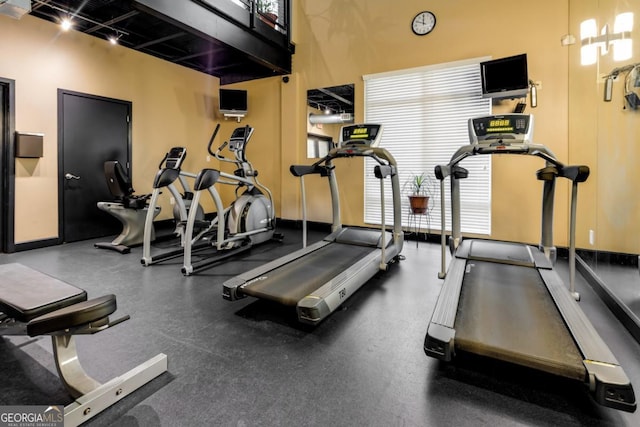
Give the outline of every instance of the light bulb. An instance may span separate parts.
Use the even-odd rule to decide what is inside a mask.
[[[63,18],[61,22],[61,27],[63,31],[67,31],[71,29],[72,27],[72,23],[71,19],[67,17],[68,18]]]
[[[596,63],[597,59],[597,45],[593,44],[589,45],[581,46],[581,65],[592,65]]]
[[[614,41],[613,52],[613,57],[614,61],[623,61],[631,59],[632,55],[632,39],[622,39]]]
[[[614,22],[614,33],[628,32],[632,31],[633,25],[633,12],[622,13],[617,15]]]
[[[595,37],[597,34],[597,25],[595,19],[590,19],[583,21],[580,25],[580,33],[581,41],[591,37]]]

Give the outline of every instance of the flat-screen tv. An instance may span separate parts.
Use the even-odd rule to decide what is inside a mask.
[[[512,56],[488,61],[480,63],[483,98],[516,98],[525,97],[529,89],[529,82],[527,66],[527,58],[526,54]]]
[[[246,90],[223,89],[219,89],[219,109],[222,114],[235,115],[245,115],[248,109],[247,94]]]

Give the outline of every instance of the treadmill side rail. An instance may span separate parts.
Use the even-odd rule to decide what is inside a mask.
[[[349,269],[340,273],[317,290],[299,301],[296,308],[300,322],[313,325],[317,324],[334,311],[347,299],[354,293],[376,273],[379,269],[381,251],[374,249],[369,254],[361,259]],[[398,252],[391,249],[394,257]]]
[[[431,319],[431,323],[439,324],[453,329],[455,321],[467,260],[454,257],[451,262],[448,272],[443,284]]]
[[[630,381],[621,367],[616,365],[611,365],[585,360],[584,364],[589,376],[589,383],[595,400],[602,405],[616,409],[631,412],[635,412],[637,405],[633,388]]]
[[[424,351],[428,356],[448,362],[452,361],[454,350],[455,329],[431,322],[429,325],[424,344]]]
[[[454,353],[454,341],[456,332],[454,326],[467,260],[463,258],[458,258],[454,256],[446,276],[430,321],[424,343],[424,350],[427,355],[445,361],[451,361]]]
[[[636,401],[631,382],[613,354],[574,299],[555,271],[539,269],[539,271],[556,305],[584,358],[584,365],[587,371],[589,386],[595,400],[602,405],[625,411],[634,412],[636,408]]]
[[[611,365],[619,365],[617,360],[607,345],[602,339],[576,301],[571,296],[562,280],[554,270],[548,270],[540,269],[538,270],[558,309],[573,337],[585,360],[603,363]]]

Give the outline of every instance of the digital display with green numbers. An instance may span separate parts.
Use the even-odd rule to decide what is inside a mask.
[[[356,125],[351,125],[342,127],[341,134],[341,145],[351,144],[362,144],[372,146],[378,146],[382,131],[382,126],[378,124],[358,124]]]
[[[497,119],[489,121],[487,128],[487,133],[501,132],[513,132],[514,128],[512,120],[508,119]]]
[[[527,114],[507,114],[505,115],[496,115],[471,119],[470,124],[470,129],[472,142],[480,142],[487,139],[495,139],[498,135],[515,139],[530,139],[531,129],[531,116]]]

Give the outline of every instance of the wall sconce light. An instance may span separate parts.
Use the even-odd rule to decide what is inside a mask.
[[[601,30],[598,36],[596,19],[590,19],[583,21],[580,25],[581,53],[581,65],[591,65],[596,63],[599,48],[602,55],[607,55],[610,45],[613,49],[613,60],[618,61],[629,60],[632,56],[632,44],[631,33],[633,26],[633,12],[625,12],[617,15],[614,22],[613,32],[609,32],[609,26],[605,25]]]
[[[630,59],[632,56],[632,44],[631,33],[633,26],[633,12],[626,12],[616,16],[614,23],[614,34],[619,35],[621,37],[614,41],[614,55],[613,57],[614,61],[621,61]]]

